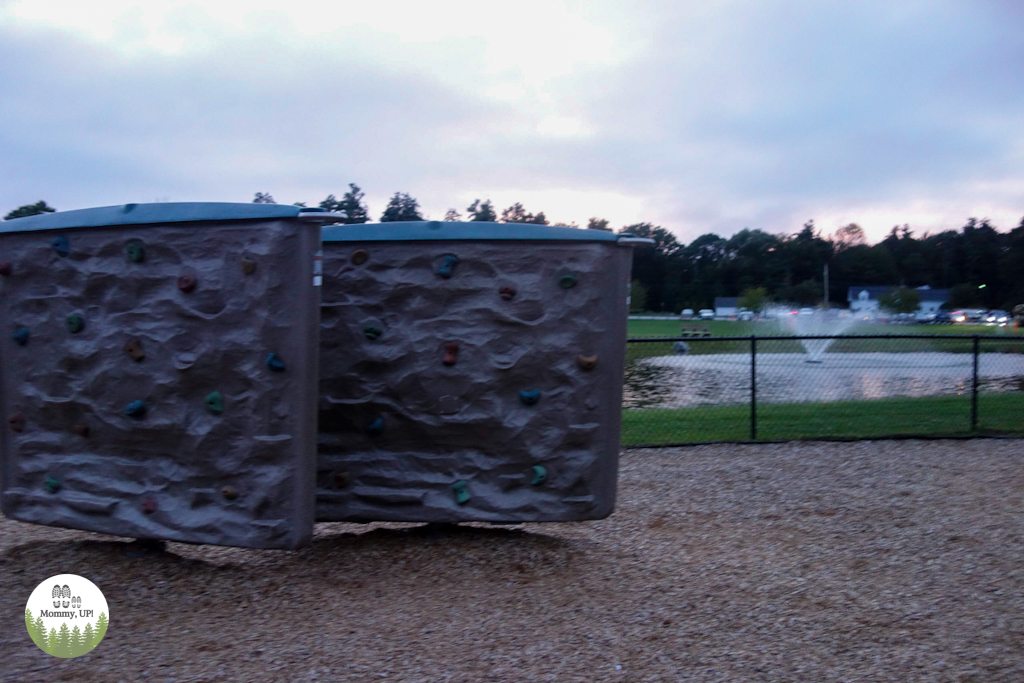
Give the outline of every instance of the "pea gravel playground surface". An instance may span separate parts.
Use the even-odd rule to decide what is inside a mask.
[[[979,440],[729,445],[624,452],[618,510],[610,519],[594,522],[441,528],[392,524],[321,524],[312,546],[293,552],[168,544],[168,552],[140,558],[125,555],[125,539],[0,521],[0,681],[771,681],[1021,682],[1024,673],[1024,441]],[[66,571],[86,576],[104,590],[111,612],[109,631],[95,651],[74,660],[58,660],[42,653],[30,641],[24,626],[25,601],[37,582]]]

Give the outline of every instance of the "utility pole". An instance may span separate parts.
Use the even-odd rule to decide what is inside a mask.
[[[824,265],[824,308],[827,309],[829,308],[829,266],[827,262]]]

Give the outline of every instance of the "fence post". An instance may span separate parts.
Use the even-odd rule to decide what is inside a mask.
[[[971,424],[970,428],[972,432],[976,431],[978,423],[978,376],[979,354],[979,335],[973,335],[973,369],[972,392],[971,415]]]
[[[756,418],[756,335],[751,335],[750,341],[751,363],[751,402],[750,425],[750,437],[752,441],[757,439]]]

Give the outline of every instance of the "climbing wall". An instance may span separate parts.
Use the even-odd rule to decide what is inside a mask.
[[[611,513],[615,499],[625,341],[626,301],[631,249],[607,242],[499,241],[395,242],[325,242],[322,318],[317,519],[364,521],[560,521],[601,518]]]
[[[0,442],[4,514],[13,519],[133,537],[256,547],[296,547],[312,534],[314,488],[315,390],[319,288],[313,286],[313,256],[319,247],[319,227],[285,219],[261,222],[152,225],[0,234],[0,412],[5,417]]]

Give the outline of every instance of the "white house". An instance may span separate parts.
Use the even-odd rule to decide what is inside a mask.
[[[727,318],[738,314],[738,297],[715,297],[714,304],[715,316],[719,318]]]
[[[848,290],[848,301],[851,311],[867,313],[879,311],[880,307],[879,298],[896,288],[892,286],[851,286]],[[918,311],[922,313],[936,313],[942,304],[949,300],[949,289],[932,289],[927,285],[916,288],[921,298]]]

